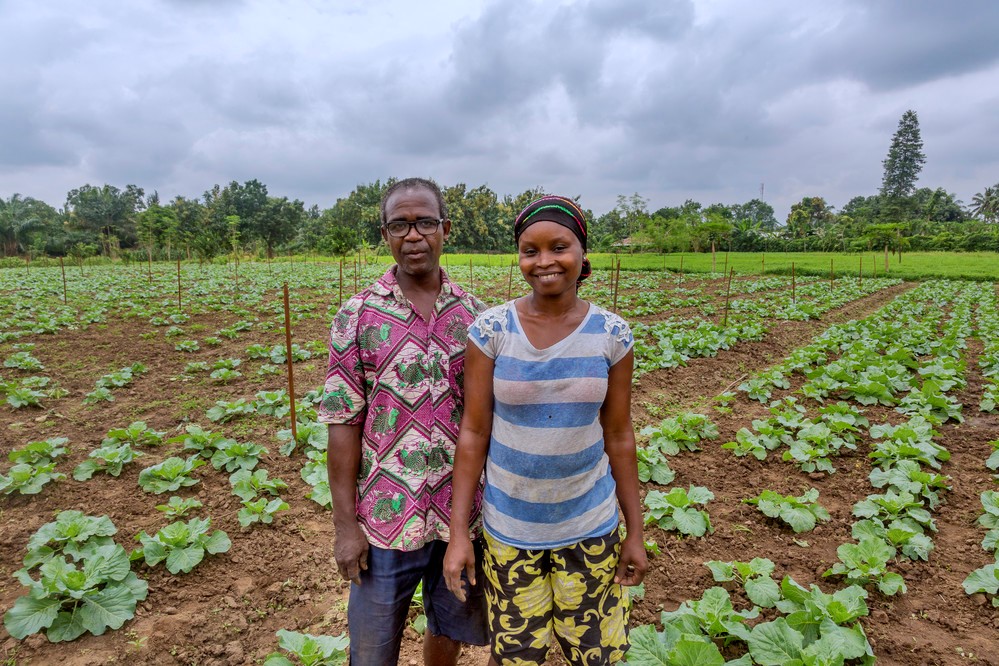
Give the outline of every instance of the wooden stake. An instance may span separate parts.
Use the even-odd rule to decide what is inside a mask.
[[[617,304],[619,287],[620,275],[620,259],[618,259],[617,262],[613,288],[613,308],[612,310],[616,315],[617,311]]]
[[[514,262],[511,260],[509,275],[508,282],[507,301],[510,301],[512,297],[512,281],[514,269]]]
[[[724,316],[723,319],[723,328],[727,328],[727,320],[729,309],[729,303],[731,286],[732,278],[734,273],[734,269],[732,269],[727,282]]]
[[[862,286],[863,269],[862,268],[862,255],[859,259],[859,264],[858,285]]]
[[[474,292],[474,275],[473,270],[472,259],[470,256],[469,261],[469,292]]]
[[[830,289],[834,289],[834,260],[830,258]]]
[[[297,425],[293,368],[289,298],[289,289],[286,281],[283,286],[285,323],[287,367],[289,391],[292,439],[297,445]]]
[[[343,299],[343,270],[344,260],[341,256],[339,264],[339,278],[338,285],[339,289],[338,304],[338,309],[342,305]]]
[[[764,252],[761,257],[761,275],[765,274],[765,252]]]
[[[729,255],[729,251],[726,251],[725,256],[725,258],[723,274],[727,274],[728,272]]]
[[[62,276],[64,288],[64,304],[68,303],[67,302],[67,285],[65,269],[64,264],[63,257],[60,256],[60,264],[62,272]]]
[[[679,268],[679,282],[682,283],[683,279],[683,262],[684,258],[683,254],[681,254]]]
[[[795,263],[793,262],[791,263],[792,291],[792,303],[796,303],[795,289],[796,285],[795,274]]]
[[[181,294],[182,290],[181,283],[181,279],[180,260],[178,257],[177,264],[177,273],[178,295],[178,310],[181,311],[182,309],[182,303]]]

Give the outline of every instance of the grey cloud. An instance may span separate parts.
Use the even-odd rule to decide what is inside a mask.
[[[0,168],[7,167],[12,169],[45,166],[72,165],[76,162],[75,156],[67,147],[53,137],[35,114],[33,108],[22,99],[13,98],[0,102]]]
[[[247,127],[292,124],[300,121],[308,109],[310,102],[293,66],[287,65],[296,61],[288,55],[266,51],[238,59],[204,57],[186,64],[166,78],[166,87],[186,95],[204,105],[204,110],[215,113],[227,122]],[[186,101],[177,99],[183,105]]]
[[[999,41],[996,37],[996,27],[999,23],[999,4],[988,0],[976,0],[958,3],[942,3],[931,0],[915,0],[904,3],[886,3],[850,2],[841,24],[820,39],[811,62],[817,71],[835,75],[845,75],[864,82],[876,90],[892,90],[916,85],[946,76],[955,76],[979,70],[999,61]]]
[[[520,116],[529,116],[532,103],[537,105],[539,93],[559,83],[572,92],[587,87],[600,67],[604,45],[594,39],[580,16],[563,7],[554,18],[547,18],[537,5],[525,2],[496,3],[488,8],[480,20],[463,28],[456,36],[451,61],[453,72],[445,93],[446,98],[463,114],[485,116],[511,112]]]
[[[562,10],[567,13],[579,11],[584,14],[586,23],[596,32],[617,31],[639,33],[658,41],[670,41],[682,35],[691,27],[694,17],[694,8],[692,0],[664,0],[657,2],[646,2],[642,0],[593,0],[583,4],[580,9],[568,8]]]
[[[0,170],[6,178],[58,167],[62,177],[158,189],[163,197],[198,194],[215,183],[260,178],[273,194],[328,205],[360,183],[416,173],[471,185],[487,182],[501,195],[539,186],[577,193],[598,213],[613,206],[617,194],[639,191],[654,208],[690,197],[735,203],[753,198],[765,180],[768,200],[779,210],[807,193],[841,206],[852,196],[877,191],[882,161],[901,112],[914,107],[920,116],[929,161],[920,184],[945,187],[965,199],[997,178],[999,163],[988,139],[999,131],[995,91],[999,5],[979,0],[954,6],[926,2],[743,3],[736,1],[583,0],[558,4],[527,0],[447,1],[430,11],[395,0],[325,4],[296,0],[274,7],[233,0],[224,4],[164,0],[136,5],[100,2],[81,11],[68,3],[6,4],[0,30],[0,59],[14,65],[0,70]]]
[[[486,116],[499,113],[530,119],[532,104],[543,103],[543,90],[561,85],[575,104],[573,110],[582,123],[597,126],[618,125],[641,141],[717,140],[722,144],[762,143],[772,134],[764,124],[761,111],[742,80],[734,79],[728,89],[723,78],[730,64],[745,61],[743,54],[731,53],[723,42],[716,44],[709,35],[692,34],[692,11],[689,3],[630,3],[591,2],[581,7],[562,7],[549,17],[538,15],[537,5],[504,3],[492,6],[480,21],[467,27],[456,39],[454,54],[455,73],[447,92],[464,114]],[[621,58],[622,70],[605,72],[615,55],[612,37],[620,32],[652,37],[642,49],[643,58]],[[694,51],[698,41],[712,44],[712,50]]]

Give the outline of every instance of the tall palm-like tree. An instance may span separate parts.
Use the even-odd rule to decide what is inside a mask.
[[[743,234],[759,233],[761,229],[761,223],[747,218],[739,220],[732,223],[733,227],[733,230]]]
[[[14,193],[7,201],[0,197],[0,246],[4,256],[13,256],[25,248],[25,237],[27,233],[40,225],[40,221],[32,209],[33,200],[22,198],[20,194]]]
[[[986,187],[983,192],[975,194],[972,200],[972,206],[971,211],[974,216],[983,219],[988,223],[995,223],[999,217],[999,183],[996,186]]]
[[[733,249],[737,251],[746,251],[752,248],[757,240],[762,238],[761,227],[761,222],[753,220],[749,218],[744,218],[732,222],[732,239]]]

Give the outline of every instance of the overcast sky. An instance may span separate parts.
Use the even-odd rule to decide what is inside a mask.
[[[243,2],[238,0],[0,1],[0,196],[20,193],[62,207],[68,190],[87,184],[138,185],[168,201],[177,195],[197,197],[213,185],[258,178],[272,194],[327,207],[361,183],[413,175],[430,176],[442,184],[488,185],[501,196],[536,187],[575,197],[599,215],[614,206],[617,195],[636,192],[649,200],[649,210],[693,199],[704,203],[742,203],[763,194],[781,220],[802,196],[821,196],[839,209],[853,196],[877,193],[891,136],[906,109],[917,111],[927,160],[917,185],[944,188],[965,202],[999,179],[999,1],[801,0],[754,2],[739,0],[592,0],[566,3],[519,0],[376,0]]]

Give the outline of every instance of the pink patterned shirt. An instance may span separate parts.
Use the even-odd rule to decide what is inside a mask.
[[[486,306],[448,279],[442,268],[442,287],[429,323],[413,309],[397,282],[394,265],[375,283],[346,302],[333,319],[329,342],[329,366],[318,419],[326,424],[363,424],[361,461],[357,481],[357,518],[371,545],[388,549],[415,550],[434,540],[449,540],[452,466],[462,409],[464,356],[469,325]],[[473,527],[478,531],[482,481],[473,504]]]

